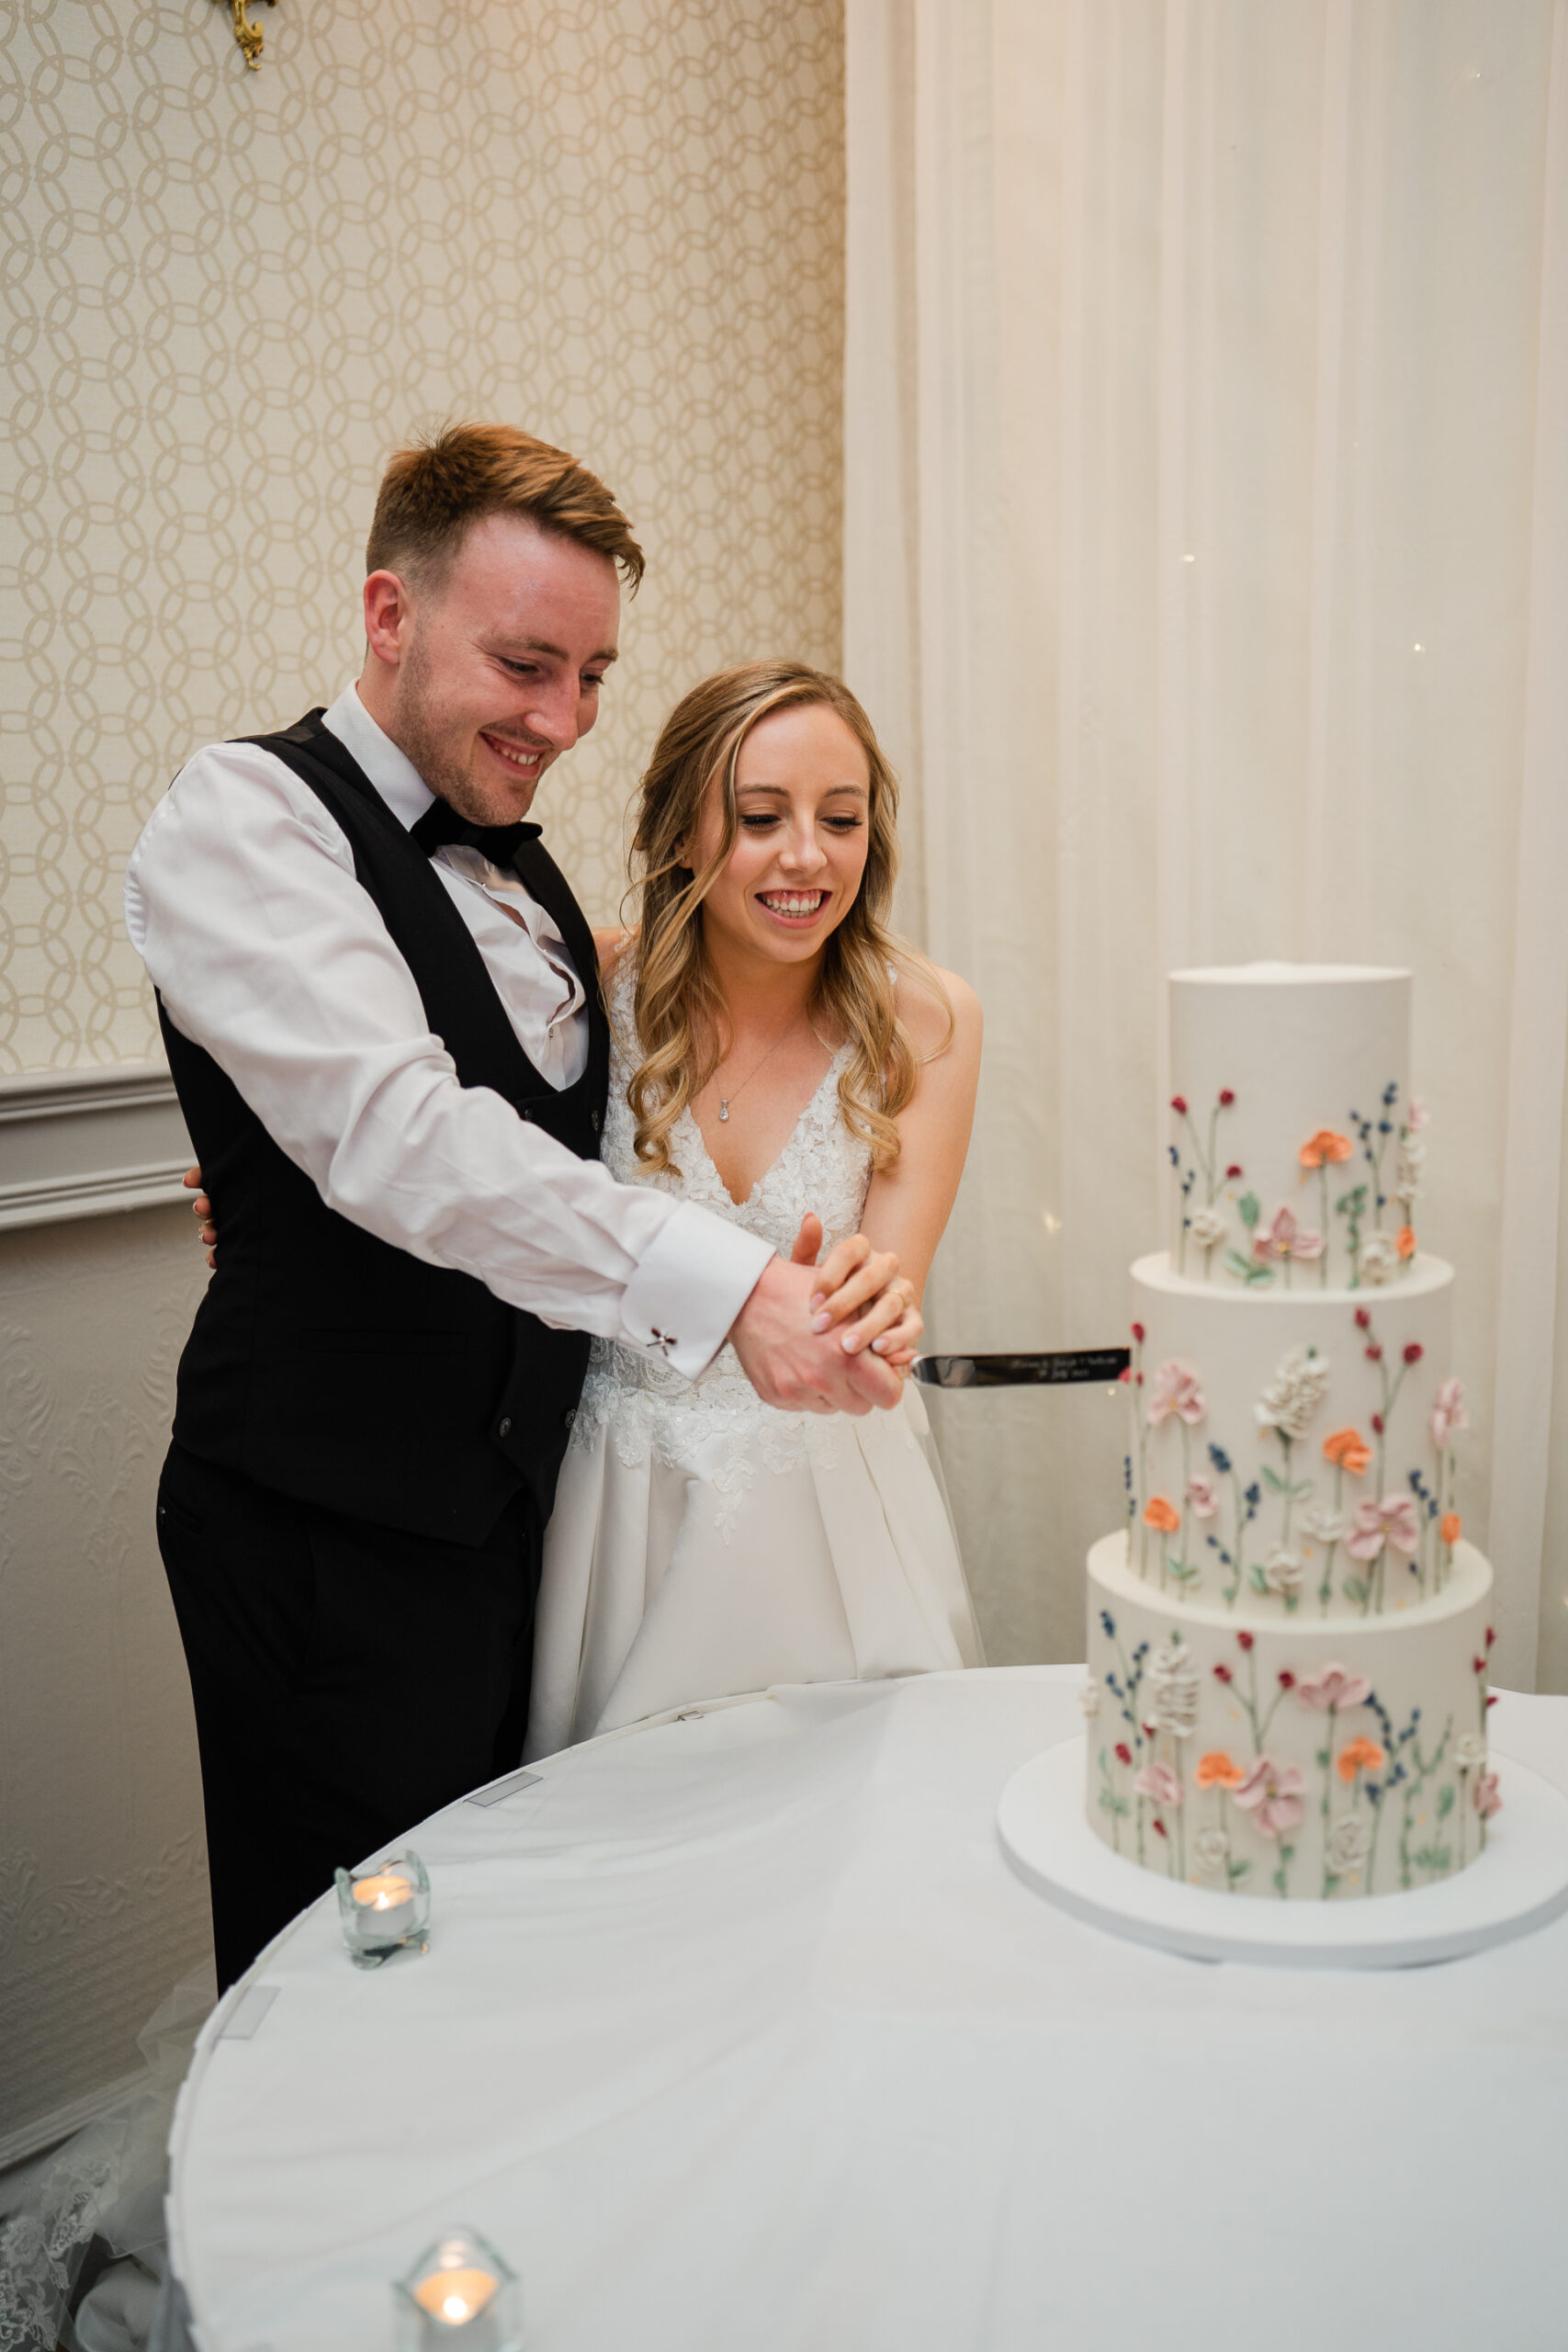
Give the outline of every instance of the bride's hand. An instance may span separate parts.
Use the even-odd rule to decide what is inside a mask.
[[[811,1299],[815,1330],[826,1331],[855,1316],[843,1336],[847,1352],[857,1353],[870,1347],[895,1369],[903,1371],[912,1360],[923,1327],[912,1284],[898,1275],[896,1254],[874,1250],[864,1236],[857,1233],[837,1245],[818,1271],[818,1282]],[[792,1251],[792,1263],[815,1265],[824,1234],[820,1219],[810,1211],[804,1217]]]

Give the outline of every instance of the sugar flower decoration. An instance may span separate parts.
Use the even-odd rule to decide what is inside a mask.
[[[1317,1131],[1302,1146],[1298,1157],[1303,1170],[1313,1170],[1346,1161],[1351,1157],[1353,1147],[1350,1138],[1325,1127]]]
[[[1352,1476],[1362,1476],[1372,1460],[1371,1448],[1354,1427],[1347,1427],[1330,1433],[1323,1442],[1322,1451],[1327,1460]]]
[[[1390,1281],[1397,1272],[1400,1261],[1395,1244],[1385,1235],[1374,1233],[1362,1243],[1358,1262],[1362,1282],[1381,1286]]]
[[[1313,1261],[1322,1256],[1325,1245],[1322,1233],[1301,1227],[1289,1205],[1282,1205],[1277,1212],[1270,1225],[1255,1232],[1252,1244],[1253,1258],[1260,1264],[1268,1265],[1287,1261]]]
[[[1202,1522],[1216,1517],[1219,1508],[1219,1496],[1213,1479],[1205,1473],[1196,1473],[1189,1479],[1186,1490],[1186,1500],[1195,1518]]]
[[[1306,1705],[1321,1711],[1338,1711],[1364,1704],[1371,1694],[1371,1685],[1366,1678],[1353,1673],[1337,1661],[1327,1663],[1313,1672],[1301,1675],[1296,1683],[1296,1695]]]
[[[1225,1750],[1208,1751],[1199,1758],[1195,1770],[1195,1781],[1201,1789],[1215,1787],[1226,1790],[1235,1790],[1246,1777],[1244,1770]]]
[[[1189,1228],[1195,1242],[1205,1250],[1212,1249],[1224,1239],[1228,1230],[1227,1219],[1213,1207],[1201,1207],[1192,1211],[1189,1222]]]
[[[1079,1688],[1078,1694],[1079,1705],[1086,1718],[1093,1718],[1099,1712],[1101,1692],[1099,1679],[1090,1674]]]
[[[1156,1728],[1182,1739],[1190,1736],[1196,1726],[1200,1690],[1200,1675],[1187,1650],[1178,1643],[1168,1643],[1156,1649],[1149,1665],[1148,1684],[1151,1713]]]
[[[1157,1532],[1168,1534],[1176,1532],[1180,1527],[1180,1515],[1166,1498],[1155,1494],[1145,1507],[1143,1517],[1145,1523]]]
[[[1361,1772],[1380,1770],[1386,1761],[1386,1751],[1379,1743],[1363,1736],[1351,1740],[1340,1750],[1336,1768],[1341,1779],[1348,1784]]]
[[[1299,1825],[1304,1816],[1304,1778],[1297,1765],[1261,1754],[1234,1792],[1234,1802],[1253,1814],[1258,1833],[1270,1839]]]
[[[1153,1761],[1141,1769],[1134,1778],[1134,1789],[1163,1807],[1171,1808],[1179,1807],[1183,1798],[1182,1783],[1177,1774],[1168,1765]]]
[[[1206,1875],[1218,1875],[1224,1871],[1229,1856],[1229,1839],[1224,1829],[1214,1826],[1205,1826],[1197,1832],[1192,1841],[1192,1850],[1199,1870]]]
[[[1174,1417],[1191,1428],[1201,1422],[1206,1413],[1206,1401],[1199,1375],[1193,1367],[1178,1360],[1170,1360],[1157,1367],[1148,1402],[1147,1419],[1156,1427]]]
[[[1503,1804],[1496,1771],[1486,1771],[1479,1775],[1474,1785],[1473,1800],[1476,1810],[1483,1819],[1487,1819],[1502,1809]]]
[[[1336,1511],[1325,1506],[1314,1506],[1303,1514],[1300,1523],[1303,1532],[1314,1540],[1325,1545],[1335,1544],[1342,1540],[1348,1529],[1348,1521],[1343,1513]]]
[[[1487,1752],[1486,1741],[1480,1734],[1471,1733],[1462,1736],[1456,1743],[1454,1750],[1454,1762],[1461,1771],[1470,1771],[1484,1764]]]
[[[1325,1858],[1328,1868],[1337,1874],[1343,1875],[1358,1869],[1366,1861],[1371,1847],[1371,1830],[1359,1816],[1347,1815],[1334,1822],[1326,1842]]]
[[[1348,1555],[1364,1562],[1376,1561],[1386,1545],[1412,1558],[1419,1546],[1419,1524],[1413,1498],[1404,1495],[1389,1495],[1381,1503],[1369,1498],[1359,1503],[1346,1547]]]
[[[1330,1371],[1328,1360],[1303,1344],[1283,1358],[1253,1410],[1259,1428],[1274,1428],[1283,1436],[1296,1442],[1305,1436],[1309,1424],[1328,1388]]]
[[[1304,1565],[1302,1555],[1285,1546],[1275,1546],[1262,1561],[1262,1573],[1269,1589],[1284,1598],[1292,1598],[1300,1592]]]
[[[1429,1425],[1432,1443],[1439,1453],[1447,1449],[1454,1433],[1469,1427],[1466,1395],[1462,1382],[1457,1377],[1450,1376],[1440,1385],[1434,1399]]]

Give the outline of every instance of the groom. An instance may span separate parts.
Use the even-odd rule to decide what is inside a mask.
[[[644,558],[608,490],[570,458],[508,427],[457,427],[393,458],[381,486],[367,553],[364,672],[332,705],[271,734],[198,751],[148,821],[126,873],[127,924],[156,987],[164,1042],[222,1244],[179,1370],[177,1408],[157,1507],[160,1541],[190,1671],[202,1765],[219,1973],[227,1985],[333,1872],[519,1759],[525,1724],[541,1542],[593,1333],[696,1376],[728,1338],[764,1400],[796,1409],[863,1411],[896,1402],[899,1385],[854,1327],[813,1330],[814,1272],[694,1204],[614,1182],[597,1161],[609,1044],[589,926],[527,816],[542,775],[592,728],[617,641],[621,580],[637,586]],[[886,1283],[893,1265],[871,1255],[833,1303],[841,1319]]]

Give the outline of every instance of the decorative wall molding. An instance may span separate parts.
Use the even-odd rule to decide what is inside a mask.
[[[131,1062],[98,1068],[58,1069],[0,1077],[0,1230],[162,1204],[184,1198],[180,1179],[194,1158],[169,1070],[158,1062]]]

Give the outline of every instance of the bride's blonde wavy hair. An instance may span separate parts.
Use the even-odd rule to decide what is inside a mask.
[[[899,854],[897,836],[897,783],[862,705],[839,679],[795,662],[773,661],[745,664],[711,677],[684,695],[664,725],[639,787],[631,856],[637,922],[635,1021],[644,1057],[627,1088],[637,1159],[657,1171],[673,1169],[670,1130],[717,1067],[728,1012],[705,942],[701,906],[730,857],[737,838],[736,767],[742,744],[761,719],[784,707],[820,703],[833,710],[860,742],[869,769],[868,854],[861,886],[852,907],[827,942],[813,1007],[854,1047],[838,1084],[844,1124],[870,1147],[874,1169],[885,1169],[899,1156],[897,1116],[916,1092],[920,1060],[897,1008],[896,978],[908,974],[947,1008],[950,1040],[953,1013],[940,978],[928,962],[886,927]],[[712,858],[697,872],[683,862],[682,849],[695,841],[709,792],[716,786],[722,797],[722,834]]]

